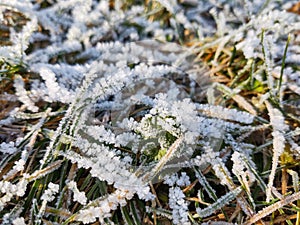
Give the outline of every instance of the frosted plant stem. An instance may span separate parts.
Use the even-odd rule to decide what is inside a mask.
[[[252,218],[245,222],[244,225],[250,225],[255,223],[265,217],[269,215],[279,209],[295,201],[300,199],[300,192],[297,192],[293,194],[289,196],[288,196],[281,200],[267,207],[266,207],[253,216],[252,217]]]
[[[29,182],[32,181],[39,179],[54,171],[60,167],[63,162],[63,160],[59,160],[57,161],[56,161],[51,164],[47,167],[39,170],[37,170],[28,177],[27,179]]]
[[[285,142],[284,131],[288,128],[286,124],[284,122],[285,120],[281,112],[277,109],[272,107],[270,103],[266,101],[266,105],[269,112],[270,120],[270,124],[272,125],[273,129],[272,135],[273,137],[273,150],[272,165],[271,172],[269,177],[269,181],[267,186],[266,195],[266,201],[268,202],[270,201],[272,197],[271,192],[273,185],[274,180],[277,166],[278,166],[278,163],[280,155],[284,152]]]
[[[164,166],[172,157],[175,152],[178,148],[179,146],[183,141],[183,137],[181,136],[172,144],[167,152],[161,159],[154,168],[143,177],[143,181],[146,183],[147,183],[153,179],[161,170]]]
[[[275,177],[276,169],[277,169],[278,161],[280,154],[279,156],[278,152],[274,151],[272,159],[272,165],[271,172],[269,176],[269,181],[267,187],[266,193],[267,199],[266,201],[269,202],[271,200],[272,196],[271,191],[273,186],[273,182]]]
[[[208,207],[204,209],[196,208],[197,214],[201,217],[207,217],[213,214],[216,210],[221,208],[223,207],[231,201],[236,198],[238,194],[242,191],[242,189],[241,187],[237,187],[237,188],[232,190],[232,191],[221,197],[216,201],[212,204],[208,206]]]
[[[294,191],[297,192],[299,191],[299,176],[297,172],[289,169],[287,170],[288,174],[290,174],[292,176],[292,180]],[[298,225],[300,224],[300,213],[298,210],[297,213],[297,219],[295,224]],[[299,208],[300,204],[300,202],[298,199],[297,201],[297,205]]]

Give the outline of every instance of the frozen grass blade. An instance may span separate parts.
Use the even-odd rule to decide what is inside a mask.
[[[183,137],[179,137],[170,147],[167,152],[160,160],[158,164],[150,171],[143,176],[143,181],[147,183],[148,182],[154,179],[168,161],[172,158],[175,153],[175,151],[179,148],[183,141],[184,140]]]
[[[291,37],[289,33],[287,40],[286,45],[285,47],[283,56],[282,61],[280,73],[280,76],[278,86],[278,94],[280,95],[281,92],[280,91],[282,85],[282,81],[284,72],[285,65],[287,54],[288,47],[291,39]],[[279,97],[280,99],[280,96]]]
[[[283,199],[266,207],[260,211],[250,219],[243,224],[247,225],[253,224],[255,223],[261,219],[281,208],[291,203],[300,199],[300,192],[298,192],[293,194],[283,198]]]
[[[285,123],[285,119],[279,110],[272,107],[270,103],[266,102],[267,110],[268,108],[270,118],[270,122],[273,127],[273,133],[272,131],[273,141],[273,150],[272,165],[271,172],[269,176],[269,181],[267,186],[266,197],[266,201],[268,202],[272,199],[271,192],[273,186],[273,183],[275,176],[276,169],[278,165],[278,161],[281,154],[284,152],[285,142],[284,132],[287,130],[287,126]]]
[[[298,173],[292,170],[287,169],[289,170],[286,171],[292,176],[292,180],[293,186],[295,192],[299,192],[299,177]],[[298,209],[297,214],[297,216],[295,225],[299,225],[300,223],[300,212]],[[297,207],[300,208],[300,200],[297,200]]]
[[[230,203],[232,200],[236,198],[236,196],[243,190],[239,187],[234,190],[229,192],[225,195],[219,198],[218,199],[218,200],[206,208],[204,209],[197,208],[196,210],[198,215],[203,218],[207,217],[213,214],[216,210],[220,209],[225,206],[225,205]]]

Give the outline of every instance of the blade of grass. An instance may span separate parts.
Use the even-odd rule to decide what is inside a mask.
[[[123,219],[127,222],[128,225],[135,225],[135,224],[132,220],[130,216],[126,206],[122,207],[121,206],[121,211]]]
[[[141,219],[140,219],[136,210],[136,209],[135,205],[133,201],[130,202],[130,207],[131,213],[133,217],[133,219],[135,223],[135,224],[140,225],[142,225],[140,222]]]
[[[300,199],[300,192],[297,192],[293,194],[288,196],[287,196],[281,200],[275,203],[270,205],[271,206],[266,207],[253,216],[247,221],[243,224],[245,225],[249,225],[254,224],[261,219],[269,215],[275,211],[283,207],[284,206],[289,204],[295,201]]]
[[[282,85],[283,74],[285,66],[286,59],[288,47],[291,39],[291,37],[289,33],[287,40],[286,45],[285,47],[283,56],[282,61],[281,67],[280,76],[278,87],[278,94],[280,94],[280,89]]]

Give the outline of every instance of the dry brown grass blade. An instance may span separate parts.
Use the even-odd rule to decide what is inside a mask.
[[[300,15],[300,0],[299,2],[295,4],[286,11],[290,12],[295,13]]]
[[[264,224],[268,225],[277,224],[281,223],[286,224],[286,221],[289,220],[295,219],[297,218],[297,214],[292,214],[294,215],[285,215],[279,216],[276,218],[275,218],[273,222],[267,222]]]

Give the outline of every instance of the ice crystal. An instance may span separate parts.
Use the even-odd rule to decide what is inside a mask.
[[[27,188],[28,181],[25,179],[21,179],[18,183],[14,184],[11,183],[7,181],[0,181],[0,192],[4,194],[0,199],[0,209],[2,210],[7,203],[8,202],[12,199],[14,195],[19,196],[19,197],[24,196]]]
[[[216,209],[220,208],[227,204],[231,201],[241,192],[241,188],[239,187],[234,190],[228,193],[217,200],[216,202],[204,209],[197,208],[196,210],[198,215],[201,217],[206,217],[212,214],[216,211]]]
[[[250,171],[246,162],[244,161],[248,158],[242,153],[240,153],[236,151],[232,154],[231,158],[233,162],[233,166],[232,171],[240,180],[241,178],[241,183],[243,183],[248,190],[250,190],[249,186],[256,180],[254,174]],[[255,165],[251,164],[252,168],[255,169]]]
[[[46,190],[41,198],[42,200],[47,201],[52,201],[54,199],[54,195],[57,193],[59,189],[59,185],[51,183],[48,184],[48,189]]]
[[[7,143],[3,142],[0,144],[0,151],[3,153],[8,154],[12,154],[16,152],[17,150],[16,146],[15,148],[15,143],[11,141],[12,142]]]
[[[17,76],[14,83],[14,86],[16,90],[16,94],[21,102],[23,102],[25,106],[27,106],[28,109],[34,112],[36,112],[38,111],[38,107],[34,105],[34,102],[30,99],[24,86],[25,85],[23,80],[21,76]]]
[[[80,192],[77,187],[76,183],[73,181],[72,181],[67,184],[67,186],[73,191],[74,197],[74,201],[76,201],[83,205],[86,205],[87,199],[84,192]]]
[[[23,217],[19,217],[21,218],[17,218],[12,221],[13,225],[26,225]]]
[[[167,175],[164,179],[165,179],[164,183],[169,184],[167,185],[172,186],[176,184],[181,187],[186,186],[190,184],[190,180],[186,173],[184,172],[182,172],[180,177],[178,177],[177,173],[174,174],[170,176],[171,175]]]
[[[169,204],[172,209],[172,215],[173,223],[176,224],[184,224],[186,225],[191,224],[188,220],[188,214],[187,212],[188,206],[185,200],[184,199],[185,196],[181,189],[178,187],[173,187],[169,189]]]
[[[284,132],[287,131],[288,127],[285,123],[284,117],[283,116],[281,112],[277,109],[272,107],[270,103],[266,102],[267,107],[269,112],[270,120],[270,122],[273,128],[272,137],[273,135],[273,153],[272,166],[271,173],[269,177],[269,180],[267,192],[267,201],[271,201],[271,191],[273,186],[273,182],[275,177],[276,167],[277,169],[278,161],[280,156],[284,151],[285,145],[285,141]]]

